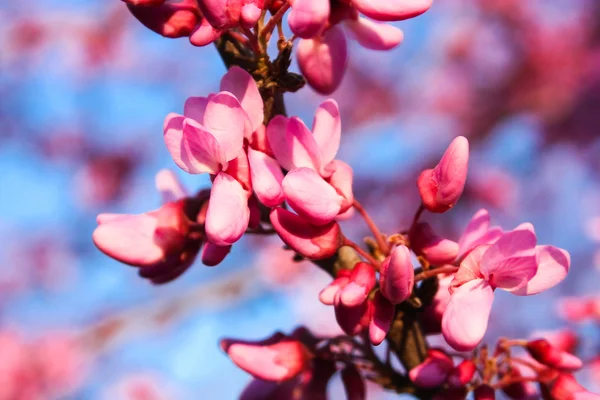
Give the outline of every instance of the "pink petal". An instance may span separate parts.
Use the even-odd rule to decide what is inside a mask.
[[[431,6],[433,0],[353,0],[352,5],[357,8],[359,12],[373,19],[381,21],[397,21],[412,18],[426,12]]]
[[[177,178],[175,174],[171,170],[163,169],[156,174],[155,181],[156,186],[158,191],[161,193],[162,197],[163,203],[172,202],[182,199],[188,195],[186,190]]]
[[[183,128],[185,117],[179,115],[174,113],[169,113],[165,119],[164,126],[164,137],[165,143],[170,154],[177,166],[189,173],[195,173],[206,172],[201,169],[197,169],[191,165],[191,156],[187,147],[184,141]],[[212,157],[210,154],[206,154],[207,162],[210,162],[210,165],[204,166],[206,170],[212,170],[217,167],[216,163],[208,160]],[[205,140],[209,141],[210,137]]]
[[[379,291],[377,291],[373,300],[372,319],[369,326],[369,335],[371,343],[376,346],[382,343],[390,329],[395,315],[395,306],[387,300]]]
[[[292,3],[292,8],[288,18],[290,28],[294,34],[301,38],[311,38],[319,34],[324,28],[329,17],[330,9],[329,1],[315,0],[294,0]]]
[[[262,125],[264,118],[264,104],[255,80],[251,75],[240,67],[234,66],[224,75],[221,81],[220,90],[232,93],[239,101],[243,110],[245,111],[250,121],[250,134],[258,129]]]
[[[180,162],[187,168],[182,168],[187,172],[193,174],[203,173],[207,172],[213,174],[218,173],[221,163],[226,165],[226,161],[222,155],[221,146],[211,132],[208,131],[201,125],[194,120],[187,118],[183,121],[183,139],[181,145],[182,149]],[[167,141],[167,145],[175,162],[181,167],[171,148]],[[167,140],[167,135],[164,139]]]
[[[428,223],[418,223],[409,231],[411,247],[416,253],[425,257],[430,264],[437,265],[441,265],[452,262],[458,254],[459,246],[456,242],[444,238],[437,235]]]
[[[533,278],[537,270],[537,260],[535,247],[537,240],[535,234],[528,230],[515,230],[506,233],[487,250],[481,259],[480,270],[484,277],[489,281],[492,286],[508,290],[515,290],[520,288]]]
[[[215,266],[221,263],[229,253],[231,249],[231,246],[219,246],[215,245],[208,241],[203,248],[201,257],[203,264],[210,267]]]
[[[347,47],[345,35],[340,28],[333,26],[320,38],[308,39],[303,39],[298,43],[297,52],[297,56],[299,67],[310,86],[318,92],[325,95],[333,93],[339,86],[344,75],[347,63]]]
[[[286,137],[287,145],[290,149],[293,164],[296,168],[307,167],[319,172],[323,164],[320,150],[313,134],[299,118],[295,117],[290,117],[288,121],[286,129]]]
[[[314,170],[307,168],[298,168],[289,172],[283,180],[282,185],[286,200],[293,209],[300,215],[304,217],[310,222],[317,225],[321,225],[326,224],[334,220],[340,210],[343,198],[337,194],[334,188],[322,179]]]
[[[340,211],[340,213],[344,213],[351,209],[354,201],[353,190],[352,186],[353,182],[353,169],[347,164],[338,160],[334,160],[326,166],[326,170],[329,175],[328,182],[337,192],[343,199]]]
[[[140,21],[145,26],[149,29],[165,37],[174,38],[189,36],[200,20],[200,16],[196,0],[184,0],[177,3],[169,2],[165,2],[160,5],[150,7],[146,6],[136,6],[128,3],[128,8],[132,15]]]
[[[450,346],[459,351],[471,351],[480,343],[487,329],[488,321],[494,297],[493,289],[484,279],[477,279],[466,283],[454,290],[449,303],[444,313],[442,320],[442,332],[445,339]]]
[[[227,246],[232,244],[241,238],[248,226],[249,220],[249,209],[247,204],[248,200],[245,191],[239,182],[226,173],[220,172],[214,180],[210,198],[206,217],[205,228],[208,239],[214,244],[220,246]]]
[[[119,218],[112,218],[107,220],[103,220],[101,225],[96,228],[92,237],[95,245],[108,256],[126,264],[137,266],[144,266],[154,264],[162,260],[165,256],[165,251],[154,239],[154,234],[157,224],[157,217],[147,214],[140,214],[138,215],[123,215]]]
[[[467,282],[477,279],[481,279],[484,278],[480,270],[481,259],[490,246],[486,245],[476,247],[473,251],[471,251],[468,255],[461,263],[459,269],[454,276],[454,278],[451,283],[451,292],[456,287],[460,286]]]
[[[533,295],[549,289],[561,282],[566,276],[570,267],[570,256],[568,252],[562,249],[551,246],[536,246],[536,251],[538,255],[538,268],[536,274],[524,285],[511,293],[518,295]]]
[[[229,161],[238,156],[242,148],[245,130],[244,129],[248,116],[235,96],[227,92],[222,92],[210,97],[207,104],[202,124],[216,139],[219,144],[221,152],[222,160]]]
[[[481,209],[473,216],[459,240],[459,249],[458,259],[460,259],[471,250],[479,245],[492,244],[501,237],[503,233],[500,228],[494,228],[490,229],[490,219],[489,212],[485,209]]]
[[[319,295],[319,299],[323,304],[328,305],[333,305],[336,293],[346,286],[349,281],[349,277],[339,277],[334,279],[331,283],[322,290]]]
[[[441,351],[436,349],[430,349],[428,352],[428,356],[425,361],[409,371],[409,377],[418,387],[425,388],[434,388],[444,384],[449,372],[453,367],[453,363],[451,358]]]
[[[189,39],[191,44],[195,46],[201,47],[206,46],[212,43],[216,40],[222,35],[223,31],[218,29],[215,29],[206,19],[202,19],[201,23],[197,25],[191,33]]]
[[[414,269],[411,262],[409,249],[405,245],[400,245],[392,250],[391,254],[384,262],[381,268],[379,280],[381,293],[385,297],[393,304],[399,304],[409,298],[412,292],[414,284]]]
[[[228,163],[227,167],[224,171],[238,181],[242,186],[245,191],[248,198],[252,195],[252,184],[250,167],[248,157],[245,151],[243,149],[235,158]]]
[[[317,108],[313,122],[312,132],[321,154],[323,166],[329,163],[335,158],[338,151],[341,137],[341,121],[339,109],[336,101],[332,99],[328,99]]]
[[[337,251],[341,244],[341,231],[339,225],[334,221],[324,225],[312,225],[303,218],[287,210],[278,207],[272,210],[270,214],[270,220],[274,228],[284,243],[285,243],[298,253],[303,256],[310,259],[323,259],[333,256]]]
[[[281,115],[276,115],[269,123],[266,129],[266,135],[269,147],[271,148],[274,155],[277,160],[282,167],[287,170],[294,169],[292,151],[291,140],[288,140],[287,133],[288,118]]]
[[[222,29],[235,27],[238,23],[241,15],[242,0],[203,0],[198,2],[203,15],[210,23],[214,27],[218,29]]]
[[[389,24],[375,22],[365,18],[359,17],[357,20],[350,19],[345,21],[347,26],[351,29],[352,35],[358,42],[363,47],[374,50],[389,50],[400,44],[403,40],[404,36],[403,31]]]
[[[241,23],[245,28],[250,29],[257,23],[260,18],[264,4],[264,0],[244,0],[244,4],[241,11]]]
[[[366,301],[357,306],[351,307],[345,306],[339,302],[339,295],[337,295],[334,301],[334,307],[336,319],[341,329],[347,334],[353,336],[358,334],[370,325],[371,317],[371,308],[370,301]]]
[[[449,387],[456,388],[464,387],[466,385],[471,381],[477,370],[476,363],[469,359],[464,360],[457,366],[451,371],[447,379],[447,383]]]
[[[248,148],[248,156],[254,191],[261,203],[268,207],[274,207],[279,205],[283,202],[284,198],[283,190],[281,185],[284,177],[282,170],[276,160],[261,152]]]
[[[350,275],[348,283],[339,291],[339,299],[342,304],[349,307],[357,306],[365,301],[375,285],[375,271],[370,264],[363,262],[359,262],[354,267]]]
[[[204,116],[208,102],[209,101],[208,97],[190,97],[185,100],[184,106],[184,115],[186,118],[190,118],[196,121],[197,123],[202,124],[204,119]]]

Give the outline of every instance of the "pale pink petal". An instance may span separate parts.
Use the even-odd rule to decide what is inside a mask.
[[[330,9],[329,1],[315,0],[294,0],[292,3],[292,8],[288,19],[290,27],[293,33],[302,38],[311,38],[319,34],[324,28],[329,17]]]
[[[190,97],[185,100],[184,106],[184,115],[186,118],[190,118],[196,121],[197,123],[202,124],[204,119],[204,115],[208,102],[208,97]]]
[[[262,11],[264,0],[244,0],[244,4],[241,11],[241,23],[245,28],[250,29],[255,25],[260,18]]]
[[[311,87],[321,94],[330,94],[334,92],[340,84],[345,72],[347,64],[347,45],[345,36],[343,32],[340,28],[333,26],[320,38],[308,39],[303,39],[298,43],[297,52],[298,65],[302,73]]]
[[[215,266],[221,263],[229,253],[231,249],[231,246],[219,246],[215,245],[208,241],[204,246],[202,252],[201,258],[204,265],[209,266]]]
[[[239,182],[229,175],[221,171],[214,180],[210,198],[206,217],[205,228],[208,239],[214,244],[220,246],[227,246],[232,244],[241,238],[248,226],[250,212],[247,204],[248,200],[245,191]]]
[[[281,115],[276,115],[269,123],[266,129],[266,135],[269,146],[278,162],[284,169],[289,170],[294,169],[291,143],[288,141],[287,132],[288,118]]]
[[[176,159],[177,154],[174,154],[168,140],[165,134],[165,140],[173,158],[177,165],[187,172],[192,174],[207,173],[216,174],[220,168],[220,164],[226,164],[226,160],[222,156],[221,148],[215,137],[202,126],[194,120],[186,118],[183,122],[183,136],[181,146],[180,160]]]
[[[465,283],[476,279],[480,279],[484,278],[480,271],[480,264],[484,254],[489,249],[490,245],[484,245],[476,247],[473,251],[471,251],[468,255],[461,263],[458,271],[456,272],[452,281],[450,290],[453,291],[455,287],[457,287]]]
[[[201,47],[206,46],[212,43],[222,35],[223,31],[218,29],[215,29],[206,19],[202,19],[201,23],[197,25],[191,33],[189,39],[191,44],[195,46]]]
[[[238,156],[242,148],[245,130],[245,125],[248,117],[237,98],[229,92],[222,92],[210,97],[207,104],[202,124],[216,139],[220,147],[222,160],[229,161]]]
[[[261,152],[248,148],[248,156],[254,191],[261,203],[268,207],[274,207],[279,205],[283,202],[284,198],[283,190],[281,185],[284,177],[282,170],[276,160]]]
[[[157,190],[161,193],[163,202],[164,203],[176,201],[185,197],[188,195],[186,190],[178,179],[174,172],[167,169],[163,169],[157,173],[155,179],[155,183]]]
[[[287,144],[291,149],[292,162],[295,168],[300,168],[305,167],[313,169],[319,173],[323,164],[321,154],[317,143],[312,133],[300,119],[296,117],[291,117],[288,121],[286,129],[286,136]]]
[[[483,275],[494,288],[498,287],[509,291],[518,289],[527,283],[536,274],[537,268],[537,259],[535,247],[537,240],[535,234],[528,230],[515,230],[506,233],[487,250],[481,259],[480,270]]]
[[[348,284],[350,278],[346,277],[339,277],[334,280],[320,292],[319,296],[319,300],[324,304],[329,305],[333,305],[336,293]]]
[[[434,388],[442,385],[445,381],[450,371],[453,367],[453,363],[451,358],[441,351],[436,349],[430,349],[428,352],[428,356],[423,363],[420,364],[409,371],[409,377],[418,387],[425,388]]]
[[[376,282],[375,271],[370,264],[363,262],[359,262],[354,267],[350,275],[348,283],[339,291],[339,300],[341,304],[350,307],[357,306],[366,300],[371,291],[374,287]]]
[[[391,303],[378,291],[375,295],[373,302],[372,319],[369,326],[369,335],[371,343],[377,346],[382,343],[390,329],[395,315],[395,306]]]
[[[328,99],[317,108],[313,122],[312,132],[321,154],[323,166],[330,163],[335,157],[339,148],[341,133],[341,119],[339,109],[336,101],[332,99]]]
[[[523,286],[511,293],[518,295],[533,295],[549,289],[561,282],[566,276],[570,267],[570,256],[568,252],[562,249],[551,246],[536,246],[536,250],[538,255],[538,268],[536,274]]]
[[[103,220],[101,225],[95,229],[92,237],[95,245],[103,252],[110,257],[114,258],[123,263],[136,266],[144,266],[154,264],[162,260],[165,256],[165,250],[154,239],[154,234],[157,224],[157,218],[148,214],[140,214],[138,215],[123,215],[119,218],[112,218],[107,220]]]
[[[232,93],[239,101],[243,110],[245,111],[250,121],[250,133],[254,132],[262,125],[264,118],[264,104],[255,80],[249,73],[239,67],[234,66],[225,74],[221,81],[220,90]]]
[[[338,160],[334,160],[326,166],[327,175],[329,175],[328,182],[337,192],[344,199],[342,203],[340,213],[344,213],[351,209],[354,201],[353,188],[352,186],[353,182],[353,171],[351,167],[344,162]]]
[[[471,351],[480,343],[487,329],[488,321],[494,297],[493,289],[484,279],[477,279],[466,283],[455,289],[447,306],[442,319],[442,333],[447,343],[455,349],[459,351]]]
[[[282,185],[285,198],[291,207],[300,215],[304,217],[310,222],[317,225],[321,225],[326,224],[334,220],[340,210],[343,198],[337,194],[334,188],[321,178],[314,170],[307,168],[298,168],[289,172],[283,180]]]
[[[426,12],[431,6],[433,0],[353,0],[352,5],[358,9],[358,11],[367,16],[376,20],[383,21],[397,21],[412,18]]]
[[[170,154],[176,165],[185,171],[191,173],[198,173],[195,168],[192,168],[190,164],[190,155],[185,145],[183,138],[183,126],[185,117],[174,113],[169,113],[165,119],[164,124],[164,137],[165,143]]]
[[[350,29],[355,40],[363,47],[374,50],[389,50],[400,44],[403,40],[404,36],[403,31],[398,28],[388,24],[375,22],[365,18],[360,17],[357,19],[349,19],[345,21],[346,25]]]
[[[473,216],[459,240],[459,253],[457,258],[459,259],[463,258],[466,254],[478,245],[492,244],[501,237],[503,232],[500,228],[494,228],[490,229],[490,219],[489,212],[485,209],[481,209]]]

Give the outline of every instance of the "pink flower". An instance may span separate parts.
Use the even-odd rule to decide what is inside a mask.
[[[380,272],[379,282],[381,294],[393,304],[399,304],[406,300],[411,295],[414,284],[414,269],[411,262],[409,249],[405,245],[401,245],[393,249],[391,253],[382,264]]]
[[[350,307],[356,306],[366,301],[369,294],[376,284],[375,271],[370,264],[363,262],[358,262],[352,270],[348,278],[348,281],[340,291],[335,294],[339,296],[339,302],[344,305]]]
[[[438,165],[433,169],[429,169],[422,172],[418,179],[417,184],[422,201],[426,209],[432,212],[442,213],[448,210],[454,206],[462,194],[465,184],[467,175],[469,152],[469,144],[466,138],[460,136],[454,139],[444,154]]]
[[[551,246],[536,246],[536,237],[532,226],[524,224],[512,231],[506,233],[492,245],[478,246],[463,260],[452,284],[452,296],[442,318],[442,331],[446,340],[451,346],[460,351],[470,351],[478,345],[486,331],[495,289],[500,288],[517,295],[531,295],[549,289],[564,279],[569,269],[570,259],[567,251]]]
[[[424,256],[428,262],[434,265],[440,265],[450,263],[456,259],[459,251],[459,244],[455,242],[436,235],[431,226],[427,223],[418,223],[409,231],[411,248],[416,254]]]
[[[234,67],[227,72],[221,82],[221,92],[204,97],[192,97],[187,100],[184,109],[184,115],[169,114],[165,120],[164,135],[167,147],[175,163],[186,172],[194,174],[205,173],[215,175],[206,218],[205,229],[209,241],[218,246],[228,246],[239,240],[248,226],[250,215],[248,201],[251,191],[247,156],[243,149],[244,137],[249,137],[263,122],[263,104],[255,81],[249,74],[240,68]]]
[[[280,382],[293,378],[308,368],[309,363],[312,356],[304,344],[300,340],[277,333],[266,340],[254,342],[242,341],[227,339],[221,340],[221,347],[238,367],[253,375],[256,378],[268,381]]]
[[[454,367],[452,359],[445,353],[441,350],[437,349],[428,349],[428,355],[424,362],[415,367],[409,371],[409,377],[418,387],[427,388],[434,388],[442,385],[446,380],[449,374]]]
[[[464,232],[459,240],[459,250],[457,258],[458,260],[462,260],[471,250],[480,245],[490,245],[497,241],[502,236],[503,232],[501,228],[497,227],[490,228],[490,219],[489,212],[485,209],[481,209],[477,211],[469,222]]]
[[[270,121],[266,132],[269,144],[279,164],[289,172],[282,181],[282,189],[286,201],[298,214],[312,224],[319,225],[327,224],[351,207],[353,201],[352,186],[352,170],[347,164],[334,159],[339,147],[341,131],[341,121],[337,103],[331,99],[322,103],[316,111],[312,132],[296,117],[288,118],[278,115]],[[277,186],[272,184],[273,189]]]
[[[443,276],[437,275],[438,283],[438,289],[430,305],[425,308],[423,312],[421,321],[424,331],[428,334],[436,334],[441,333],[441,324],[444,312],[450,301],[451,296],[449,291],[450,285],[454,277],[450,275]]]
[[[201,20],[200,10],[195,0],[188,0],[178,1],[168,0],[164,1],[156,0],[127,0],[127,6],[130,12],[145,26],[149,29],[165,37],[171,38],[188,37]]]
[[[583,365],[582,361],[577,357],[552,345],[547,339],[537,339],[527,343],[527,349],[530,355],[537,361],[552,368],[568,371],[572,371],[580,369]]]
[[[390,329],[395,316],[395,306],[381,294],[381,291],[377,291],[372,301],[371,320],[369,326],[369,335],[371,343],[376,346],[382,343]]]

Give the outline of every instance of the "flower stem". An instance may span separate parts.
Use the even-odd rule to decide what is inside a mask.
[[[454,266],[443,266],[445,267],[436,268],[425,271],[420,273],[415,276],[415,282],[421,281],[440,274],[444,274],[453,273],[457,272],[459,268]]]
[[[364,258],[370,263],[378,270],[379,270],[380,266],[380,262],[375,259],[368,253],[364,250],[356,243],[345,237],[343,239],[343,244],[352,248],[360,255]]]
[[[389,246],[388,246],[376,224],[361,204],[355,199],[353,203],[354,208],[361,214],[375,238],[380,251],[385,255],[389,254]]]

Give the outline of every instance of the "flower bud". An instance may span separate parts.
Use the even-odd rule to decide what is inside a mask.
[[[360,333],[369,326],[371,318],[371,302],[368,300],[356,306],[350,307],[341,304],[339,297],[339,291],[334,299],[334,305],[336,320],[341,329],[347,334],[352,336]]]
[[[266,340],[255,342],[239,341],[231,339],[225,339],[221,341],[221,347],[238,367],[253,375],[256,378],[268,381],[284,381],[292,378],[304,371],[308,366],[311,356],[307,348],[299,341],[280,334]]]
[[[301,217],[289,211],[282,208],[274,208],[270,214],[270,220],[274,228],[282,240],[296,252],[305,257],[314,260],[324,259],[333,256],[337,251],[341,244],[341,231],[338,223],[334,221],[327,224],[318,226],[308,223]]]
[[[375,279],[375,271],[370,264],[363,262],[358,262],[350,274],[348,283],[341,289],[340,296],[340,302],[344,305],[349,307],[356,306],[364,302],[372,289],[374,288],[376,282]]]
[[[156,6],[151,7],[147,6],[138,6],[130,4],[127,5],[129,10],[136,19],[149,29],[163,36],[170,38],[188,37],[200,21],[200,16],[198,7],[195,0],[184,0],[176,3],[168,1]]]
[[[480,385],[475,389],[474,394],[474,400],[495,400],[495,397],[496,398],[494,389],[487,385]]]
[[[344,386],[346,393],[346,400],[366,400],[366,388],[365,383],[362,377],[354,365],[349,365],[341,371],[341,375]]]
[[[469,383],[473,377],[476,371],[476,364],[471,360],[464,360],[457,366],[451,371],[447,379],[448,387],[458,388],[463,387]]]
[[[373,299],[372,308],[372,316],[369,327],[369,336],[372,344],[377,346],[382,343],[390,329],[395,315],[395,307],[382,295],[380,291],[377,291]]]
[[[561,370],[574,371],[580,369],[583,365],[582,361],[577,357],[561,350],[553,346],[545,339],[538,339],[527,343],[527,349],[531,356],[537,361],[552,368],[560,369]]]
[[[411,262],[409,249],[405,245],[400,245],[392,250],[391,254],[383,263],[381,268],[379,281],[381,293],[393,304],[399,304],[409,298],[412,292],[414,284],[414,270]]]
[[[448,355],[441,350],[437,349],[429,349],[427,358],[420,364],[409,371],[409,377],[418,387],[425,388],[435,388],[443,384],[446,380],[448,375],[453,367],[453,361]]]
[[[431,265],[440,265],[450,263],[456,259],[459,251],[459,245],[455,242],[441,237],[436,234],[428,223],[417,223],[409,233],[411,247],[416,254],[424,256]]]
[[[544,399],[561,400],[596,400],[600,399],[600,395],[594,394],[588,391],[576,381],[576,379],[570,374],[561,373],[549,383],[545,383],[541,385],[542,392]]]
[[[330,2],[318,0],[293,0],[292,7],[288,18],[290,29],[294,34],[303,39],[310,39],[320,34],[326,26],[330,11]]]
[[[417,184],[422,201],[426,209],[432,212],[438,213],[442,213],[448,210],[454,206],[462,194],[466,180],[468,167],[469,149],[469,144],[466,138],[460,136],[455,138],[448,148],[437,166],[433,169],[429,169],[422,172],[418,179]]]
[[[215,266],[221,263],[229,253],[231,249],[231,246],[218,246],[211,243],[207,242],[204,246],[201,257],[203,264],[210,267]]]
[[[240,20],[243,0],[199,0],[199,5],[203,15],[215,29],[221,30],[234,27],[237,25]]]

